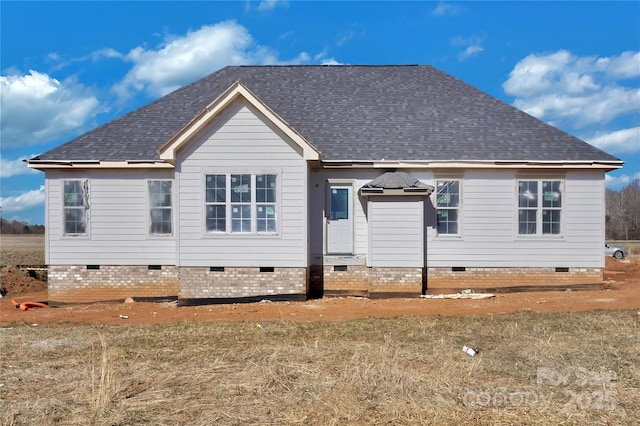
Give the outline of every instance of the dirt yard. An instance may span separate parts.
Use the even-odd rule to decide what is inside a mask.
[[[30,324],[74,323],[121,324],[156,324],[189,321],[207,321],[218,320],[259,321],[289,320],[302,322],[339,320],[368,317],[423,316],[465,316],[487,314],[500,314],[523,311],[544,312],[561,312],[603,309],[634,309],[640,307],[640,255],[634,254],[624,261],[617,261],[611,258],[606,258],[605,284],[597,289],[512,293],[497,293],[494,298],[481,300],[447,300],[401,299],[327,298],[302,302],[270,302],[178,307],[175,302],[155,303],[140,302],[128,303],[104,303],[73,305],[56,308],[34,308],[25,312],[14,308],[11,299],[15,298],[18,302],[29,301],[47,301],[46,283],[14,267],[4,267],[2,271],[2,285],[7,289],[7,296],[0,300],[0,323],[24,322]],[[22,243],[18,245],[20,253],[30,253],[36,257],[30,262],[13,253],[9,259],[22,259],[19,264],[37,264],[36,259],[44,259],[28,244]],[[3,265],[8,264],[4,255],[10,251],[5,245],[3,241]]]

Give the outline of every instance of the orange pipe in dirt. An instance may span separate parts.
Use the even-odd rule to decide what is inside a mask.
[[[49,308],[49,306],[43,303],[35,302],[25,302],[19,303],[16,299],[12,299],[11,301],[15,308],[18,308],[23,311],[27,311],[28,309],[32,307]]]

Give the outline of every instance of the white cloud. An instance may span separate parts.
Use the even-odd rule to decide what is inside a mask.
[[[52,52],[47,55],[47,60],[53,64],[51,70],[53,72],[59,71],[66,67],[76,63],[88,61],[97,62],[103,59],[115,59],[126,60],[125,55],[111,48],[102,48],[83,56],[70,58],[65,58],[57,52]]]
[[[326,58],[321,61],[321,65],[344,65],[344,64],[339,62],[333,58]]]
[[[15,160],[6,160],[3,158],[0,159],[0,178],[7,178],[15,176],[28,174],[33,173],[37,173],[37,171],[28,167],[24,160],[28,158],[32,158],[36,156],[34,155],[28,156],[23,156]]]
[[[197,79],[228,65],[271,64],[297,64],[309,62],[309,55],[303,52],[290,61],[281,61],[273,50],[255,44],[248,30],[234,21],[226,21],[217,24],[204,26],[195,31],[189,31],[185,36],[166,36],[163,44],[156,50],[148,49],[140,46],[133,49],[126,55],[126,60],[133,62],[134,66],[120,83],[113,88],[121,98],[126,99],[134,92],[145,91],[153,96],[161,96]]]
[[[462,52],[458,55],[459,60],[462,61],[470,57],[474,56],[483,51],[484,51],[484,48],[478,45],[473,45],[469,46]]]
[[[353,24],[349,30],[342,32],[340,32],[337,36],[336,46],[340,47],[346,44],[352,40],[356,38],[362,37],[365,35],[365,31],[361,30],[357,24]]]
[[[633,127],[635,128],[624,129],[602,134],[597,134],[589,138],[583,138],[589,143],[603,150],[614,153],[633,153],[640,152],[640,127]]]
[[[462,6],[443,2],[439,2],[435,9],[430,13],[434,16],[455,16],[463,13],[466,9]]]
[[[451,45],[455,47],[465,47],[458,55],[458,60],[461,62],[473,56],[475,56],[484,50],[483,44],[485,40],[486,36],[473,36],[466,38],[459,36],[457,36],[451,40]]]
[[[4,197],[0,197],[0,206],[2,209],[3,214],[7,214],[20,212],[36,207],[44,205],[45,195],[45,186],[40,186],[39,190],[34,190],[28,191],[16,196]]]
[[[284,0],[264,0],[259,3],[257,8],[259,11],[263,11],[272,10],[279,6],[286,7],[288,6],[288,1]]]
[[[46,74],[31,70],[25,75],[16,75],[0,76],[0,114],[2,118],[1,129],[1,136],[3,147],[12,148],[37,145],[65,135],[72,131],[83,129],[89,121],[95,117],[101,110],[99,101],[87,88],[77,82],[72,78],[62,81],[52,78]]]
[[[518,62],[503,85],[505,92],[516,97],[515,106],[539,118],[556,123],[566,123],[577,128],[596,123],[607,123],[623,115],[638,112],[640,103],[640,90],[636,87],[625,87],[622,80],[640,75],[639,53],[626,52],[614,57],[579,57],[563,49],[554,53],[542,55],[532,54]]]
[[[613,77],[625,79],[640,76],[640,52],[634,52],[628,51],[623,53],[619,56],[610,58],[600,58],[596,60],[596,67],[599,69],[609,73]]]
[[[123,54],[111,48],[103,48],[89,54],[88,56],[80,58],[80,60],[84,60],[90,58],[95,62],[103,58],[112,59],[124,59],[125,57]]]
[[[587,125],[597,123],[606,124],[624,114],[637,112],[640,104],[640,88],[608,87],[603,87],[600,91],[576,95],[559,90],[555,93],[549,93],[542,95],[516,99],[513,105],[538,118],[560,123],[565,122],[576,128],[581,128]]]
[[[612,176],[608,174],[605,175],[605,181],[606,187],[614,189],[620,189],[624,187],[633,181],[640,178],[640,171],[630,175],[625,174],[618,176]]]

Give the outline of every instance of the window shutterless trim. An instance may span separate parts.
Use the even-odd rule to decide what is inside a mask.
[[[436,237],[460,237],[462,233],[461,219],[462,205],[462,186],[463,179],[457,178],[436,178],[435,181],[434,199],[433,203],[435,208],[436,218]],[[458,198],[456,206],[439,206],[439,202],[438,183],[442,183],[454,182],[458,183],[457,194]],[[455,212],[456,216],[455,223],[458,231],[454,233],[450,232],[438,232],[438,216],[441,211],[447,211],[447,218],[450,212]],[[450,195],[453,193],[447,192],[441,195]],[[445,223],[454,223],[454,221],[448,221]],[[448,200],[446,204],[451,203]]]
[[[63,179],[61,191],[62,199],[61,207],[62,209],[62,235],[65,237],[89,237],[89,183],[88,179]],[[84,228],[80,232],[68,232],[67,223],[82,223]],[[67,212],[76,212],[76,214],[81,221],[68,222]],[[73,192],[67,192],[67,183],[73,183]]]
[[[242,236],[275,236],[279,234],[280,224],[279,217],[281,193],[280,171],[263,171],[257,172],[237,171],[229,172],[207,172],[203,173],[204,192],[203,231],[205,235],[229,235],[233,234],[236,238]],[[218,206],[220,213],[224,212],[224,230],[209,230],[207,224],[209,207]],[[216,186],[208,187],[209,180],[215,176],[220,178],[224,177],[224,201],[217,195],[207,198],[207,190],[220,190],[223,188],[217,186],[218,181],[216,177]],[[236,186],[241,192],[246,185],[250,194],[248,198],[241,195],[234,196],[232,178],[240,179]],[[243,228],[249,223],[249,231],[234,231],[234,226],[239,224]],[[272,222],[274,230],[260,230],[268,227]],[[258,194],[262,190],[261,200],[258,202]]]
[[[565,180],[561,178],[549,177],[522,177],[516,180],[515,194],[516,206],[515,230],[517,238],[562,238],[564,230],[564,196]],[[558,232],[545,232],[545,227],[553,227],[555,223],[559,227]],[[521,224],[531,232],[521,233]],[[545,191],[545,184],[552,184],[551,190]],[[550,215],[552,220],[545,220],[545,215]],[[558,194],[556,202],[554,195]],[[553,189],[557,185],[557,192]],[[523,185],[527,185],[522,192]],[[544,203],[551,203],[545,207]],[[521,200],[522,196],[526,200]]]
[[[147,190],[147,235],[153,237],[160,237],[173,236],[174,232],[174,189],[175,185],[173,179],[147,179],[146,192]],[[151,190],[151,182],[169,182],[170,184],[169,192],[170,198],[170,204],[167,206],[163,205],[157,206],[153,205]],[[170,228],[169,232],[152,232],[153,226],[152,210],[156,210],[169,211],[170,218],[169,219],[169,224]]]

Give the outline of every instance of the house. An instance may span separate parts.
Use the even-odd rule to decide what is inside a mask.
[[[29,166],[46,173],[46,261],[49,266],[49,300],[56,303],[178,296],[181,304],[264,299],[304,299],[314,294],[383,296],[418,295],[431,289],[602,282],[604,262],[604,173],[623,166],[620,160],[430,66],[233,66],[220,70],[28,161]]]

